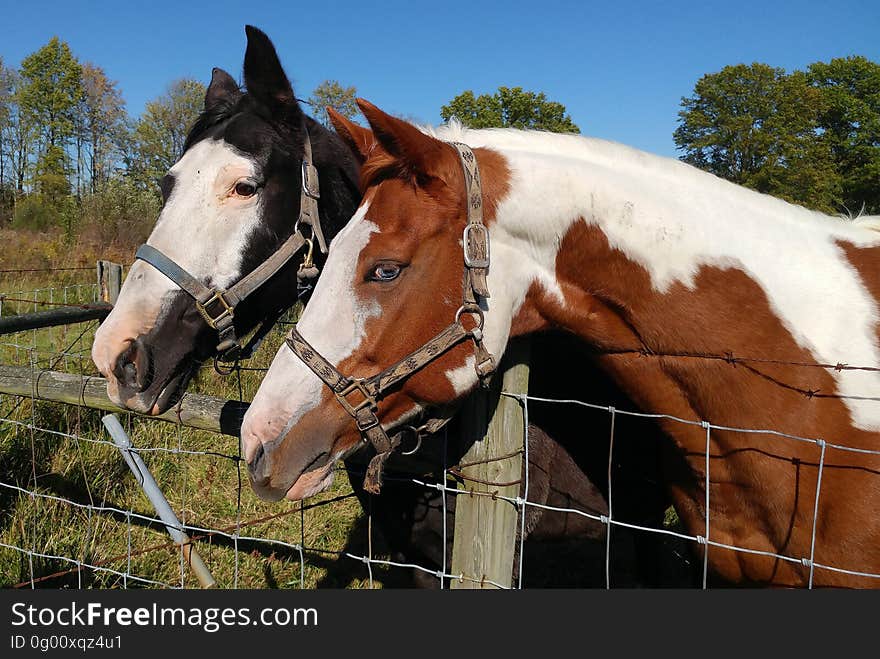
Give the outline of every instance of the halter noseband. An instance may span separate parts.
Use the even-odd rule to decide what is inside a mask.
[[[462,304],[457,311],[453,322],[433,338],[401,360],[370,378],[351,378],[344,375],[314,349],[294,327],[286,339],[286,344],[331,390],[340,404],[354,420],[363,440],[372,444],[378,453],[369,463],[364,482],[364,489],[377,495],[382,485],[382,467],[401,440],[400,434],[390,438],[382,427],[376,414],[378,402],[388,390],[429,364],[458,344],[469,339],[473,341],[475,354],[475,369],[481,382],[485,382],[496,368],[495,360],[483,344],[483,312],[479,304],[479,298],[489,298],[489,293],[486,279],[489,266],[489,233],[482,220],[482,193],[478,166],[473,151],[465,144],[451,143],[458,152],[463,166],[466,184],[468,221],[463,234],[464,267]],[[437,431],[450,417],[430,420],[425,427]],[[462,322],[464,315],[472,316],[476,322],[472,328],[466,329]]]
[[[253,270],[227,289],[209,288],[166,255],[151,245],[142,244],[137,251],[134,259],[145,261],[163,274],[194,299],[197,310],[211,328],[218,332],[217,356],[214,366],[220,370],[216,360],[233,361],[250,356],[277,318],[264,319],[246,347],[242,348],[236,335],[234,325],[234,312],[237,306],[287,264],[293,256],[303,249],[307,251],[298,273],[299,279],[312,280],[319,275],[312,258],[315,240],[322,253],[327,254],[327,247],[321,227],[318,206],[320,195],[318,173],[313,163],[312,148],[304,118],[301,122],[304,146],[302,165],[302,184],[299,216],[294,226],[294,232],[272,255]],[[309,226],[309,237],[302,234],[301,226]]]

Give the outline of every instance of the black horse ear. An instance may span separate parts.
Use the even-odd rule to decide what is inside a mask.
[[[247,45],[244,63],[244,77],[247,90],[256,100],[270,107],[284,106],[287,110],[298,114],[300,110],[291,85],[282,67],[276,51],[268,36],[258,28],[248,25],[245,29],[247,36]]]
[[[234,104],[241,96],[241,92],[238,85],[229,73],[219,68],[215,67],[212,72],[212,78],[205,95],[205,111],[209,112],[220,106],[229,106]]]

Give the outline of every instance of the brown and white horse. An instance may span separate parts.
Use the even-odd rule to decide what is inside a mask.
[[[798,586],[809,582],[813,558],[816,586],[880,586],[880,580],[839,571],[880,573],[880,372],[827,366],[879,366],[880,217],[865,217],[855,221],[827,216],[733,185],[682,163],[599,140],[534,132],[440,128],[431,136],[360,101],[380,145],[370,149],[362,171],[366,191],[359,210],[333,242],[324,274],[297,329],[321,355],[348,377],[369,377],[411,353],[451,322],[461,302],[462,232],[466,220],[465,181],[457,152],[445,139],[472,146],[482,174],[485,219],[491,239],[490,298],[484,300],[486,346],[497,357],[513,337],[556,328],[572,333],[598,353],[598,362],[643,409],[695,421],[709,420],[709,568],[729,581]],[[283,345],[250,408],[241,435],[256,492],[265,498],[303,498],[323,489],[333,462],[362,442],[354,423],[316,375]],[[478,384],[472,349],[463,343],[417,372],[381,400],[377,414],[385,429],[404,423],[426,407],[458,401]],[[665,418],[662,422],[682,463],[669,484],[678,513],[692,534],[705,537],[706,428]],[[732,428],[772,430],[821,441],[805,442],[769,433],[740,432]],[[778,553],[798,560],[786,561],[758,552]]]
[[[345,140],[303,114],[271,39],[260,30],[248,25],[243,74],[247,89],[241,89],[230,74],[215,68],[206,94],[204,110],[190,130],[183,153],[161,182],[165,204],[147,243],[163,252],[206,286],[226,288],[266,262],[293,234],[301,203],[305,129],[309,137],[320,187],[319,216],[327,240],[333,238],[355,212],[360,198],[358,180],[363,150],[376,141],[369,130],[343,127]],[[157,415],[171,408],[182,396],[199,364],[217,353],[218,335],[197,310],[193,299],[153,265],[135,261],[113,311],[97,332],[92,353],[95,364],[108,379],[108,393],[117,403],[138,411]],[[533,493],[544,492],[544,503],[601,513],[607,511],[602,494],[608,446],[578,444],[559,413],[538,409],[533,412],[530,436]],[[441,493],[390,480],[381,497],[371,497],[361,487],[363,469],[371,456],[365,452],[346,461],[352,486],[398,561],[442,568],[443,543],[445,516],[454,510],[454,497],[441,506]],[[614,475],[635,481],[627,502],[618,496],[614,506],[624,520],[657,526],[667,504],[650,461],[618,441]],[[304,254],[299,254],[235,309],[234,324],[239,338],[273,319],[298,299],[296,272]],[[585,538],[604,548],[604,526],[583,517],[533,508],[527,523],[529,537],[524,546],[544,553],[564,540],[582,545]],[[638,570],[641,579],[652,582],[655,550],[647,534],[632,537],[639,555]],[[425,449],[418,456],[397,458],[389,467],[399,473],[425,470]],[[456,464],[468,447],[449,435],[446,464]],[[657,430],[653,424],[626,429],[633,447]],[[555,389],[542,387],[543,373],[538,367],[532,370],[537,391],[552,396]],[[537,356],[556,349],[559,342],[549,339],[533,347]],[[315,248],[316,264],[323,265],[323,255]],[[431,448],[439,452],[445,445],[437,440]],[[623,565],[621,579],[634,570]],[[606,402],[620,405],[612,395]],[[438,455],[433,465],[445,464]]]

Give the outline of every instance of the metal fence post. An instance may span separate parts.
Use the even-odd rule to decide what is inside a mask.
[[[100,299],[111,304],[115,304],[119,294],[122,282],[122,265],[108,261],[100,260],[97,263],[97,278],[100,294]]]
[[[528,393],[530,347],[526,341],[510,343],[489,391],[477,391],[465,402],[462,412],[464,439],[477,438],[462,460],[461,472],[466,478],[463,488],[490,496],[459,494],[456,501],[454,543],[452,557],[451,574],[466,576],[467,580],[452,579],[451,588],[492,588],[496,584],[506,587],[511,586],[518,528],[518,512],[515,504],[491,496],[493,494],[514,498],[520,495],[524,431],[522,410],[517,399],[500,395],[501,390],[510,393]]]

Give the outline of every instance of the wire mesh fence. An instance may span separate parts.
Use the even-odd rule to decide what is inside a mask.
[[[547,514],[586,520],[601,531],[592,540],[602,551],[570,555],[570,562],[551,567],[566,577],[575,565],[591,573],[589,584],[613,587],[620,583],[614,539],[619,532],[653,535],[670,542],[680,560],[696,577],[696,586],[710,587],[709,557],[714,550],[761,556],[805,571],[809,588],[821,571],[880,580],[854,553],[842,565],[818,561],[817,529],[822,525],[822,480],[831,455],[856,454],[880,457],[880,451],[766,429],[738,428],[711,422],[617,408],[574,399],[554,399],[502,391],[520,406],[524,431],[520,444],[523,468],[517,496],[504,496],[491,487],[479,491],[458,464],[447,464],[445,449],[431,453],[434,464],[414,472],[392,470],[386,477],[387,484],[428,498],[436,516],[429,548],[402,555],[383,536],[382,523],[372,509],[379,501],[357,495],[345,476],[356,484],[360,475],[356,464],[338,465],[336,483],[325,493],[303,502],[266,503],[256,499],[246,482],[237,438],[126,414],[122,420],[137,452],[144,458],[181,522],[222,588],[286,587],[291,588],[391,586],[430,582],[441,589],[462,581],[483,587],[502,588],[542,584],[531,575],[551,569],[529,550],[534,515]],[[97,409],[47,402],[36,396],[0,395],[0,582],[4,587],[197,588],[179,547],[169,540],[165,527],[131,477],[117,448],[105,433]],[[786,453],[792,442],[815,450],[816,482],[810,519],[798,520],[810,529],[809,551],[798,553],[768,551],[766,547],[730,544],[714,536],[713,501],[713,432],[741,434],[775,452]],[[688,531],[673,514],[661,524],[644,525],[616,516],[614,503],[620,492],[614,476],[615,443],[622,418],[637,418],[690,427],[704,434],[701,532]],[[531,406],[550,405],[585,411],[591,441],[608,441],[606,510],[579,504],[555,505],[535,487],[528,432]],[[515,579],[509,584],[451,569],[455,498],[486,496],[514,507],[517,515]],[[61,370],[86,380],[97,375],[88,355],[97,322],[34,331],[2,336],[0,363],[29,368],[35,378],[46,371]],[[235,400],[249,401],[290,320],[286,319],[260,349],[263,358],[223,379],[205,367],[192,389]],[[84,283],[23,289],[7,296],[3,313],[23,313],[44,302],[80,303],[97,300],[97,286]]]

